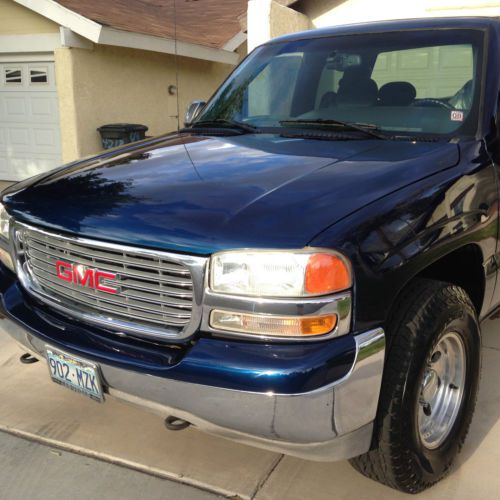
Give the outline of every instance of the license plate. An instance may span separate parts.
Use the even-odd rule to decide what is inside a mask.
[[[53,381],[63,386],[88,397],[101,403],[104,399],[102,386],[97,365],[93,364],[70,355],[65,354],[50,347],[46,347],[46,353],[50,375]]]

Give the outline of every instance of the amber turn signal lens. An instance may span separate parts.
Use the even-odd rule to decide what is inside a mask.
[[[305,291],[310,294],[326,294],[348,289],[351,285],[351,273],[346,263],[338,256],[327,254],[318,253],[310,256],[307,266],[305,276]]]
[[[301,331],[302,335],[320,335],[325,334],[331,332],[335,328],[337,321],[337,315],[327,315],[329,316],[311,317],[305,317],[301,319]]]
[[[214,328],[234,332],[264,336],[297,337],[322,335],[327,334],[334,330],[337,324],[337,318],[336,314],[312,317],[290,316],[277,316],[265,314],[256,314],[235,312],[231,311],[213,310],[210,317],[210,325]]]

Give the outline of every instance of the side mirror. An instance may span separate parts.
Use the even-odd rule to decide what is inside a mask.
[[[185,115],[184,124],[186,126],[190,126],[196,119],[206,104],[206,102],[201,100],[194,100],[188,107]]]

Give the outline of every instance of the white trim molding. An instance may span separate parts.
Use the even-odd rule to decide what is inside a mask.
[[[224,48],[220,49],[181,41],[159,37],[114,29],[104,26],[62,6],[54,0],[13,0],[17,3],[49,19],[70,31],[60,35],[64,45],[65,39],[72,46],[78,46],[71,43],[81,43],[70,32],[96,44],[112,45],[171,54],[217,62],[234,65],[238,64],[239,56],[233,50]],[[228,41],[229,45],[234,39]]]
[[[92,42],[74,32],[70,29],[62,26],[60,26],[60,42],[62,47],[70,47],[88,49],[93,49],[94,45]]]
[[[102,26],[98,23],[93,21],[61,5],[53,0],[13,0],[17,3],[43,16],[64,27],[68,28],[91,41],[97,44]]]
[[[10,54],[5,55],[0,53],[0,63],[8,63],[31,62],[54,62],[54,52],[49,52],[47,53],[30,53],[14,54]]]
[[[238,64],[239,56],[236,52],[204,46],[181,41],[176,43],[174,39],[169,39],[129,32],[106,27],[102,27],[98,43],[108,45],[118,46],[171,54],[222,63],[234,65]]]
[[[52,52],[57,48],[61,46],[59,35],[56,33],[50,33],[46,34],[9,35],[0,35],[0,53],[29,53]]]
[[[249,53],[255,48],[271,39],[271,10],[272,0],[248,0],[247,19],[248,47]]]
[[[227,42],[223,47],[224,50],[230,51],[232,52],[239,48],[247,39],[247,34],[242,31],[238,33]]]

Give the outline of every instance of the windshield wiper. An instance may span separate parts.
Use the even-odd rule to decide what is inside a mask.
[[[343,128],[358,131],[376,138],[385,140],[389,139],[389,137],[377,131],[378,127],[372,124],[359,123],[355,122],[345,122],[340,120],[330,119],[301,119],[297,120],[286,120],[280,121],[280,125],[285,126],[289,125],[306,126],[312,125],[312,126],[332,128]]]
[[[226,119],[215,119],[211,120],[204,120],[192,123],[192,125],[185,130],[200,128],[204,127],[211,128],[216,128],[235,129],[247,133],[258,133],[259,131],[258,127],[248,124],[232,120]]]

